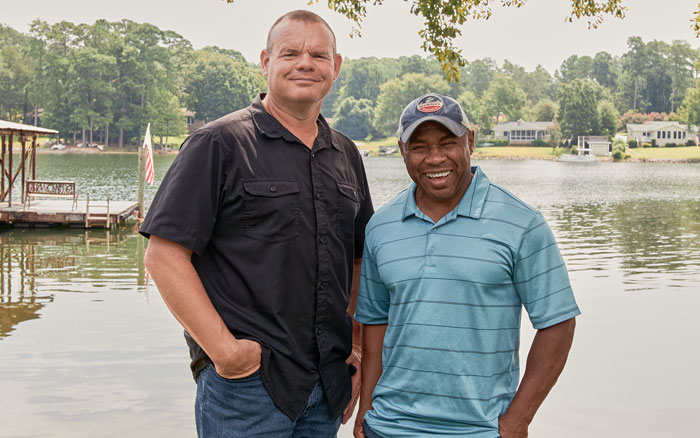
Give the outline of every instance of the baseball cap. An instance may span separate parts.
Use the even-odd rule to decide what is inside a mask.
[[[401,115],[397,134],[402,142],[406,143],[412,134],[419,125],[428,121],[434,121],[440,123],[456,136],[461,137],[470,127],[468,119],[461,107],[457,101],[449,97],[434,93],[429,93],[414,100],[406,106]]]

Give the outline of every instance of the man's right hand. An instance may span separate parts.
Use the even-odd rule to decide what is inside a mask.
[[[366,438],[364,431],[363,426],[364,417],[367,411],[372,409],[371,406],[369,408],[360,406],[357,414],[353,430],[353,434],[354,438]]]
[[[246,377],[252,374],[260,368],[261,362],[261,346],[257,342],[245,339],[240,339],[235,342],[230,354],[222,360],[214,361],[214,365],[217,373],[222,377],[228,379],[238,379]]]

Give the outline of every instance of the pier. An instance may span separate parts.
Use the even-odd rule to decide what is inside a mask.
[[[90,228],[94,227],[113,228],[126,221],[138,209],[138,203],[127,201],[91,200],[87,193],[81,201],[74,181],[54,181],[37,179],[37,139],[39,135],[50,136],[56,135],[59,131],[0,120],[0,141],[1,145],[0,158],[0,225],[9,225],[17,227],[40,227],[61,226]],[[18,164],[13,163],[13,154],[19,152]],[[13,195],[19,195],[19,199],[13,199]]]

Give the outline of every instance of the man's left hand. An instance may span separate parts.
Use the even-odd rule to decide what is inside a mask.
[[[502,438],[528,438],[528,424],[524,422],[520,422],[510,421],[506,414],[499,418],[499,433]]]
[[[346,362],[346,363],[355,367],[356,371],[352,377],[351,375],[351,381],[352,393],[350,401],[343,412],[342,423],[345,424],[352,416],[359,397],[359,393],[361,380],[361,351],[357,348],[353,347],[352,351]]]

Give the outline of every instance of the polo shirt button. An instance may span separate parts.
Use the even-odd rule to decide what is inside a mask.
[[[320,199],[321,198],[321,194],[322,193],[318,192],[316,194],[316,199]]]
[[[433,247],[429,248],[428,253],[430,254],[434,254],[435,252],[435,248],[431,248]]]
[[[270,186],[269,190],[271,191],[269,192],[274,192],[276,191],[276,187],[273,185],[274,186]]]
[[[435,232],[438,230],[436,228],[432,228],[430,231],[434,233]]]
[[[323,236],[322,235],[319,239],[321,243],[325,243],[326,242],[326,238]]]

